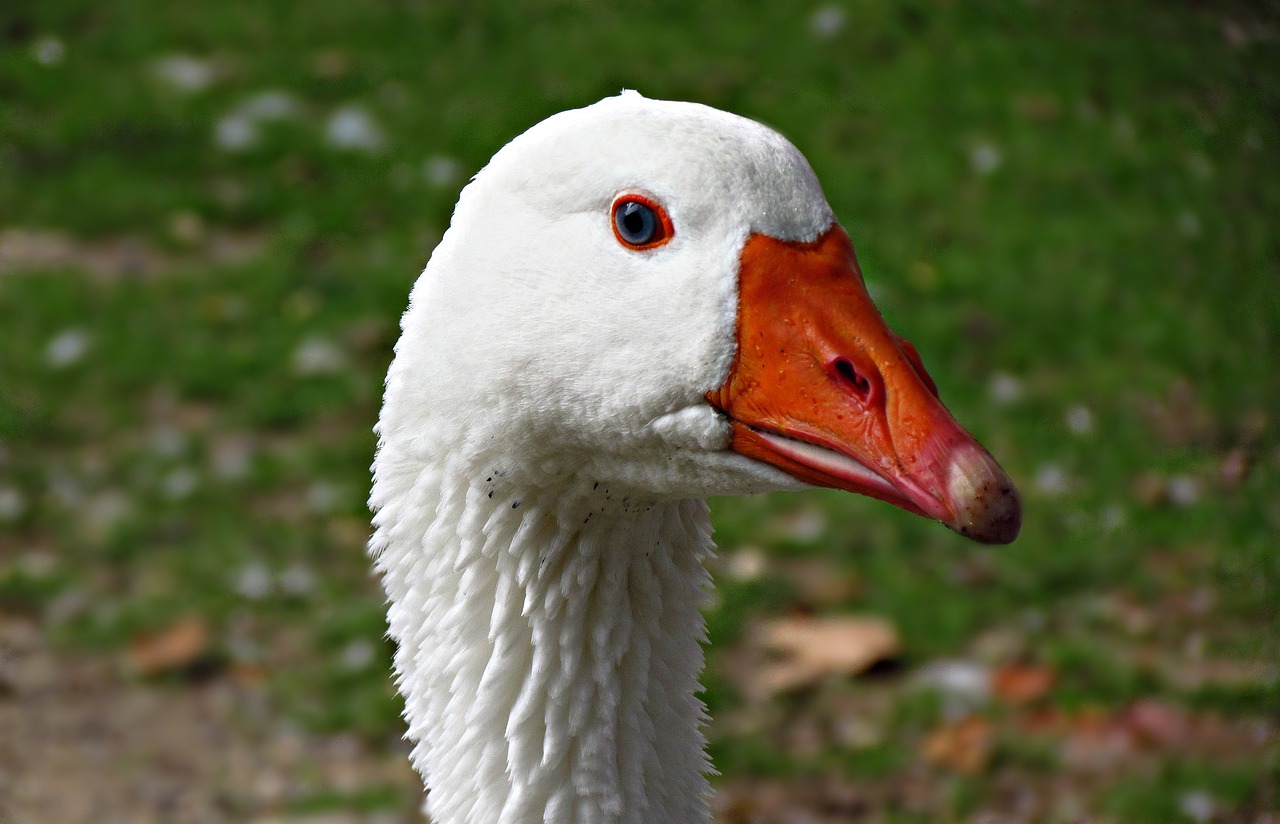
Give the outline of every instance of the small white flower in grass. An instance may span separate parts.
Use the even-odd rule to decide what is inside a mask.
[[[809,25],[811,34],[818,39],[824,40],[832,38],[843,29],[846,18],[845,10],[835,5],[826,5],[816,10],[810,18]]]
[[[219,119],[216,125],[214,138],[215,144],[221,149],[233,152],[248,149],[258,142],[260,135],[257,120],[241,112],[234,112]]]
[[[1090,434],[1093,430],[1093,416],[1089,408],[1082,405],[1073,405],[1066,411],[1065,420],[1068,429],[1075,435],[1082,436]]]
[[[1021,381],[1012,375],[1005,373],[996,373],[991,377],[988,388],[989,395],[993,401],[1002,406],[1012,405],[1022,399],[1023,393],[1023,386]]]
[[[1208,822],[1214,817],[1217,806],[1214,798],[1204,790],[1193,790],[1182,793],[1178,800],[1179,811],[1196,822]]]
[[[819,538],[825,531],[827,527],[827,518],[824,512],[816,507],[803,507],[777,519],[775,525],[778,531],[787,538],[803,542],[811,542]]]
[[[832,720],[832,733],[837,742],[850,749],[860,750],[879,745],[885,741],[885,731],[881,722],[873,718],[856,714],[842,714]]]
[[[45,577],[56,571],[58,565],[56,556],[50,552],[38,550],[31,550],[22,555],[18,561],[18,568],[31,577]]]
[[[252,600],[259,600],[270,594],[272,587],[272,575],[267,566],[261,562],[254,561],[247,564],[238,571],[233,582],[233,587],[236,592],[243,597]]]
[[[306,492],[306,501],[309,508],[314,514],[327,514],[333,511],[339,499],[339,494],[333,485],[323,481],[319,481],[310,485]]]
[[[197,93],[209,87],[215,78],[215,73],[211,63],[188,55],[175,54],[156,59],[152,64],[151,69],[154,76],[162,82],[177,91],[185,93]]]
[[[289,595],[297,597],[307,596],[314,592],[317,584],[317,579],[313,571],[307,566],[300,564],[293,564],[284,571],[280,579],[280,584],[282,591]]]
[[[243,101],[237,108],[238,112],[257,121],[281,120],[299,117],[302,108],[297,98],[286,92],[278,90],[268,90],[252,96]]]
[[[747,545],[739,548],[729,555],[725,568],[727,574],[731,579],[739,581],[750,581],[759,579],[764,573],[767,567],[767,560],[764,554],[758,547]]]
[[[53,37],[44,37],[35,42],[32,48],[32,55],[37,62],[45,66],[53,66],[62,63],[65,57],[66,49],[64,44],[60,39]]]
[[[173,214],[168,221],[168,232],[171,238],[187,246],[192,246],[202,241],[206,235],[205,224],[198,214],[184,209]]]
[[[247,438],[235,436],[227,436],[216,439],[211,450],[211,462],[214,475],[223,480],[240,480],[249,474],[253,455],[251,444]]]
[[[1168,484],[1168,494],[1170,502],[1180,507],[1189,507],[1197,503],[1201,496],[1201,486],[1199,481],[1194,477],[1184,474],[1171,477]]]
[[[987,176],[996,170],[1002,163],[1002,154],[999,148],[993,144],[986,142],[975,145],[970,152],[970,161],[972,169],[982,176]]]
[[[45,361],[52,368],[59,369],[71,366],[80,361],[88,351],[91,341],[90,336],[82,330],[76,329],[68,329],[55,336],[48,344],[45,351]]]
[[[1038,469],[1034,478],[1034,486],[1042,494],[1049,497],[1058,497],[1066,494],[1070,489],[1070,480],[1065,470],[1056,464],[1045,464]]]
[[[48,489],[50,496],[65,509],[78,509],[83,504],[85,497],[85,492],[82,484],[79,479],[62,469],[57,469],[50,473]]]
[[[462,166],[454,159],[443,155],[432,155],[425,160],[422,167],[422,177],[430,185],[437,188],[445,188],[455,185],[463,176]]]
[[[245,99],[229,113],[220,119],[215,128],[215,144],[227,151],[239,151],[252,147],[260,140],[260,123],[295,118],[301,115],[302,106],[294,96],[279,90],[267,90]]]
[[[83,514],[84,524],[92,532],[101,535],[106,535],[127,519],[132,512],[133,506],[131,499],[121,490],[114,489],[101,492],[89,498]]]
[[[1124,508],[1117,504],[1113,504],[1103,509],[1099,517],[1099,527],[1102,532],[1107,533],[1112,533],[1124,526],[1128,519],[1127,513]]]
[[[165,476],[162,482],[161,491],[166,498],[173,501],[184,499],[194,492],[199,483],[199,478],[195,471],[188,467],[177,467]]]
[[[363,670],[375,662],[376,652],[372,644],[364,639],[359,639],[349,643],[341,652],[339,658],[340,666],[349,671]]]
[[[12,487],[1,487],[0,492],[0,521],[7,522],[16,521],[26,511],[27,505],[25,497],[16,489]]]
[[[150,449],[154,454],[165,457],[177,457],[185,451],[187,443],[187,438],[184,432],[178,428],[166,425],[153,427],[148,436],[148,444]]]
[[[372,116],[365,108],[355,105],[347,105],[333,112],[326,123],[325,136],[330,145],[336,148],[371,152],[380,149],[386,142],[382,131]]]
[[[952,717],[962,715],[988,703],[991,696],[991,672],[987,666],[976,661],[960,660],[947,660],[933,662],[925,666],[913,681],[917,688],[937,693],[942,698],[944,713]]]
[[[346,365],[347,359],[343,350],[334,342],[318,337],[311,337],[303,340],[295,350],[292,357],[292,365],[295,373],[302,376],[333,374],[340,372]]]

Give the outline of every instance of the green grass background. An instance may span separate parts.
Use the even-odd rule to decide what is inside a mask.
[[[1063,672],[1055,701],[1112,706],[1149,694],[1237,717],[1280,718],[1277,682],[1185,689],[1148,673],[1110,643],[1114,628],[1080,605],[1117,592],[1160,612],[1168,599],[1208,586],[1212,613],[1194,627],[1162,623],[1153,640],[1176,655],[1193,630],[1215,658],[1275,661],[1280,655],[1280,300],[1280,36],[1274,4],[977,2],[712,3],[208,2],[21,0],[0,6],[0,226],[59,230],[91,249],[127,236],[175,262],[162,275],[94,277],[71,265],[0,275],[0,484],[22,500],[0,525],[0,609],[44,615],[70,591],[85,596],[48,625],[64,648],[112,651],[190,612],[260,639],[292,638],[269,678],[282,706],[311,726],[389,737],[399,732],[382,646],[368,667],[334,664],[352,643],[382,636],[381,602],[359,550],[380,385],[409,288],[446,225],[458,188],[506,141],[546,115],[633,87],[650,96],[694,100],[761,120],[785,133],[811,160],[892,327],[916,343],[949,405],[1019,480],[1026,502],[1023,537],[1010,548],[984,549],[876,503],[828,493],[714,502],[719,540],[728,553],[750,543],[774,558],[819,557],[864,582],[845,607],[889,616],[902,631],[908,663],[959,655],[980,631],[1035,620],[1034,658]],[[1223,766],[1172,754],[1160,773],[1092,802],[1124,820],[1169,820],[1168,791],[1195,779],[1251,809],[1276,807],[1276,764]],[[723,580],[710,621],[714,646],[733,643],[747,618],[794,608],[796,593],[768,576],[758,581]],[[223,151],[213,140],[219,120],[265,89],[291,94],[298,116],[262,124],[261,141],[241,151]],[[324,140],[325,118],[351,103],[366,108],[385,137],[377,151],[341,151]],[[276,572],[300,565],[316,574],[306,591],[252,600],[235,589],[236,572],[255,565]],[[715,745],[725,777],[802,769],[726,732]],[[247,262],[212,264],[179,225],[194,219],[202,237],[230,233],[256,238],[264,251]],[[156,77],[155,60],[175,53],[195,56],[217,67],[209,87],[183,94]],[[912,757],[889,746],[874,757],[820,756],[854,780],[897,770]],[[306,340],[326,341],[342,356],[334,371],[300,375],[293,358]],[[799,506],[823,512],[821,535],[796,538],[769,527]],[[49,343],[70,330],[89,342],[85,357],[61,368],[49,363]],[[736,706],[738,690],[714,671],[707,699],[717,713]],[[462,175],[440,186],[423,176],[424,163],[450,157]],[[218,474],[213,456],[230,445],[247,451],[243,471]],[[814,13],[837,8],[844,23],[828,37],[814,35]],[[1249,469],[1240,482],[1222,481],[1221,463],[1235,449]],[[32,57],[44,37],[63,44],[62,58],[49,66]],[[1066,424],[1071,408],[1087,408],[1093,426],[1079,433]],[[1003,402],[992,389],[1013,381],[1021,395]],[[52,567],[23,564],[34,551],[53,555]],[[1169,483],[1197,493],[1168,501]]]

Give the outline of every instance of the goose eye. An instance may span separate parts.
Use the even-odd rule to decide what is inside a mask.
[[[612,208],[613,227],[616,238],[624,245],[630,248],[640,250],[650,249],[665,243],[671,238],[673,231],[670,219],[663,208],[649,199],[636,195],[624,195],[615,201]]]

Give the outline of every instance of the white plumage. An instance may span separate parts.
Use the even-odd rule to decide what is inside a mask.
[[[805,486],[784,468],[732,451],[733,423],[707,396],[726,384],[739,354],[739,278],[744,245],[755,234],[794,244],[812,243],[833,227],[834,217],[807,162],[786,139],[753,122],[698,105],[658,101],[628,93],[548,119],[506,145],[463,191],[448,231],[414,288],[386,385],[371,499],[376,530],[370,546],[390,600],[388,618],[416,765],[429,787],[427,809],[437,824],[697,824],[708,816],[702,706],[696,697],[711,533],[704,496]],[[663,204],[676,231],[664,246],[637,252],[614,235],[610,205],[627,192]]]

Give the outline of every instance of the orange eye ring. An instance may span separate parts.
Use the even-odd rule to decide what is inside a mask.
[[[611,207],[611,224],[616,240],[626,248],[638,251],[645,251],[665,245],[674,235],[673,224],[665,209],[655,201],[642,195],[628,193],[617,196]]]

